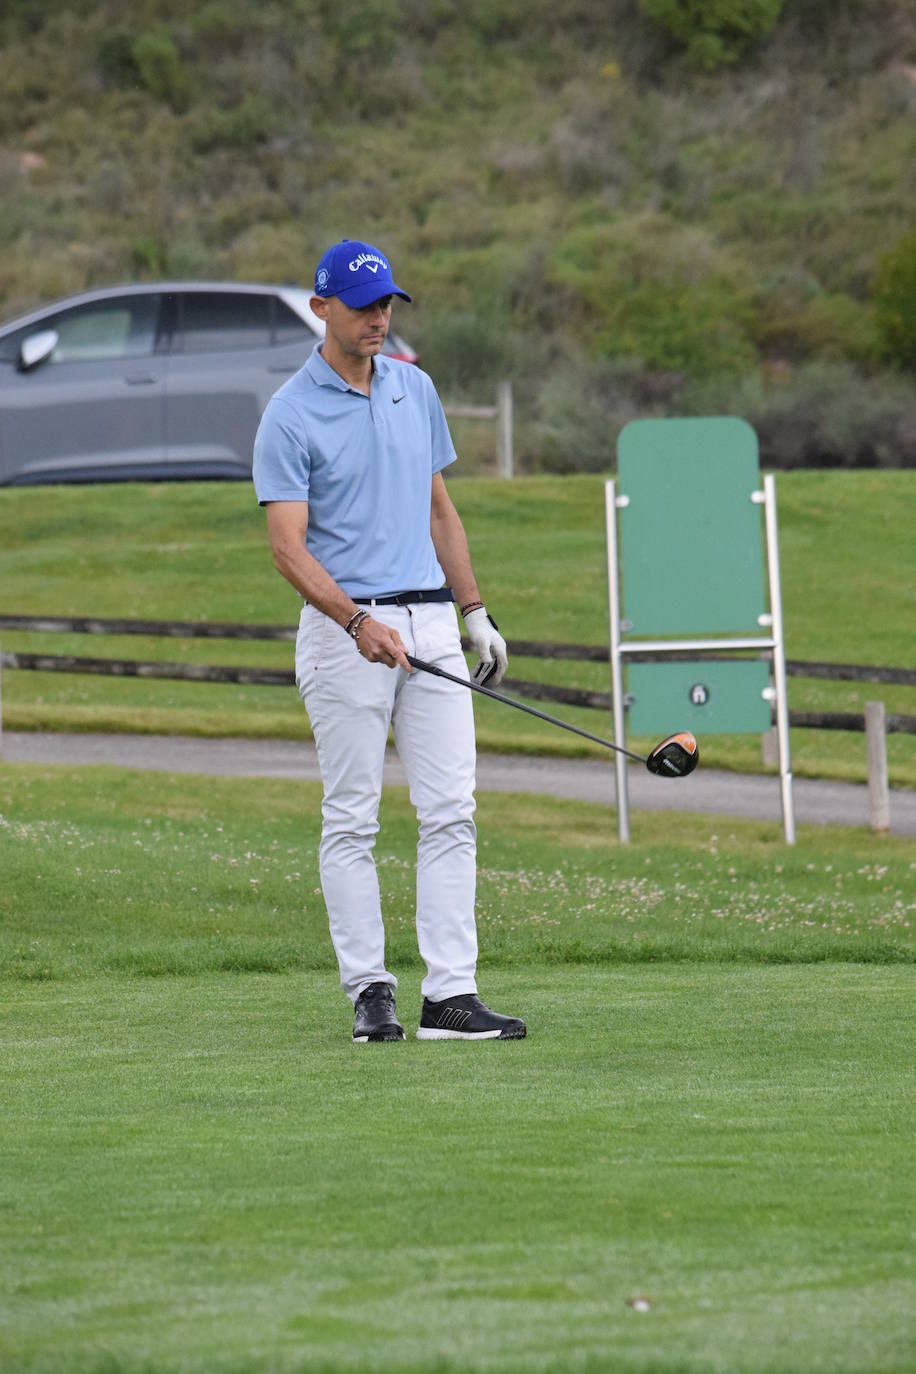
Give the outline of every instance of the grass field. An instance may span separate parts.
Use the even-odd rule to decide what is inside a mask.
[[[5,765],[0,790],[3,887],[0,891],[0,975],[53,982],[102,973],[141,975],[334,970],[317,870],[320,784],[147,775],[109,768],[68,769]],[[479,850],[478,914],[482,964],[657,962],[663,960],[912,962],[916,842],[855,830],[803,827],[803,844],[784,848],[772,823],[641,813],[638,844],[620,847],[607,808],[545,798],[483,794],[478,798]],[[386,792],[377,851],[391,960],[403,968],[420,968],[413,931],[415,820],[404,790]]]
[[[404,792],[387,795],[377,855],[406,1045],[353,1047],[316,882],[317,786],[0,765],[0,1159],[0,1368],[22,1374],[348,1374],[372,1364],[401,1371],[688,1374],[880,1374],[911,1370],[916,1324],[912,1244],[913,880],[916,844],[856,830],[802,829],[795,850],[775,841],[773,826],[648,815],[635,845],[619,848],[603,807],[486,795],[479,800],[481,988],[495,1005],[527,1016],[527,1041],[477,1045],[416,1043],[420,972],[412,929],[414,821]]]
[[[246,484],[212,483],[0,491],[0,613],[296,623],[298,599],[272,568],[261,515]],[[778,479],[783,585],[789,657],[916,667],[916,639],[904,629],[916,619],[916,565],[909,516],[916,486],[913,472],[782,473]],[[510,643],[524,639],[606,644],[608,634],[602,481],[596,477],[454,480],[450,487],[466,524],[481,585]],[[7,673],[3,693],[4,719],[9,728],[108,729],[297,737],[307,728],[295,690],[27,673]],[[94,656],[291,665],[290,645],[3,633],[3,648]],[[482,747],[564,752],[603,751],[498,706],[477,701],[478,732]],[[865,779],[865,749],[862,735],[795,730],[792,739],[794,769],[799,774]],[[889,711],[916,715],[912,688],[791,679],[790,700],[794,709],[861,711],[866,699],[881,698]],[[512,658],[510,672],[519,676],[608,691],[608,667]],[[709,736],[703,741],[705,762],[747,770],[762,769],[757,736]],[[887,739],[891,783],[916,787],[916,737],[895,735]],[[601,712],[560,709],[567,719],[605,736],[612,728]]]

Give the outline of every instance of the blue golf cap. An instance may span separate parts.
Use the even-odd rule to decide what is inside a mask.
[[[389,262],[378,248],[360,241],[345,239],[327,250],[316,267],[314,292],[321,297],[337,296],[350,308],[360,308],[388,295],[396,295],[409,302],[412,298],[394,283]]]

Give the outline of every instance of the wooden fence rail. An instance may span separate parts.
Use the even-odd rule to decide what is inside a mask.
[[[0,615],[0,630],[46,633],[62,632],[103,635],[137,635],[159,638],[163,637],[260,641],[295,641],[296,625],[247,624],[220,622],[5,615]],[[916,669],[868,665],[857,665],[801,660],[787,660],[788,676],[916,686]],[[541,641],[512,640],[511,649],[514,657],[609,663],[609,651],[607,645],[586,645]],[[672,651],[664,655],[632,653],[627,655],[628,662],[689,661],[700,659],[711,661],[734,661],[735,655],[708,651]],[[601,710],[607,705],[603,694],[589,694],[598,697]]]
[[[497,384],[496,405],[478,405],[448,402],[443,406],[447,416],[459,418],[497,420],[497,468],[500,478],[511,479],[514,475],[513,419],[513,390],[511,381],[502,381]]]
[[[292,670],[230,665],[214,665],[161,661],[146,661],[22,653],[13,651],[0,653],[0,666],[6,669],[139,678],[234,683],[250,685],[285,686],[296,685]]]
[[[255,685],[295,687],[292,669],[50,654],[19,651],[0,652],[1,669]],[[129,635],[163,638],[293,642],[296,637],[296,625],[244,624],[231,622],[173,621],[87,617],[0,615],[0,629],[23,633],[62,633],[113,636]],[[866,736],[870,824],[874,830],[887,831],[889,824],[889,795],[887,771],[886,736],[890,733],[916,734],[916,715],[887,714],[882,701],[869,701],[864,713],[789,711],[791,727],[864,732]],[[786,667],[789,676],[844,681],[916,686],[916,668],[829,663],[806,660],[788,660]],[[610,713],[613,701],[608,693],[507,677],[502,684],[508,694]],[[513,640],[513,658],[609,663],[608,646]],[[628,653],[628,662],[709,660],[734,661],[734,652],[673,650],[666,653]],[[763,734],[764,762],[771,762],[774,729]],[[0,694],[0,739],[2,735],[2,698]]]
[[[83,657],[8,651],[0,654],[0,668],[19,670],[274,686],[294,686],[293,670],[252,666],[195,664],[163,661]],[[212,639],[292,642],[296,637],[296,626],[223,622],[0,615],[0,629],[24,632],[111,635],[142,635],[154,638]],[[882,666],[838,664],[790,659],[786,671],[792,676],[916,686],[916,670]],[[505,690],[522,697],[607,712],[611,710],[611,694],[508,677],[503,684]],[[512,641],[513,657],[571,661],[609,662],[607,646],[533,641]],[[792,727],[865,732],[865,713],[792,711],[789,716]],[[667,654],[630,654],[627,661],[729,660],[735,656],[709,651],[672,651]],[[885,733],[916,734],[916,715],[885,714]]]
[[[295,641],[297,627],[289,625],[245,624],[198,621],[166,621],[135,619],[0,615],[0,629],[44,633],[63,632],[102,635],[143,635],[154,638],[166,637],[200,639],[210,638],[273,641]]]

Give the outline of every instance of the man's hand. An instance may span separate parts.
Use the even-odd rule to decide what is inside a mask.
[[[501,681],[508,667],[507,646],[496,625],[488,614],[483,605],[463,616],[472,648],[480,656],[471,676],[480,685],[495,687]]]
[[[406,657],[406,648],[398,632],[368,615],[359,624],[355,638],[358,652],[371,663],[380,662],[391,668],[401,666],[408,672],[413,671]]]

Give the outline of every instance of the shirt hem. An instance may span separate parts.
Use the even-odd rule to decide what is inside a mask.
[[[308,493],[296,492],[298,493],[287,493],[262,495],[257,493],[259,507],[273,502],[307,502],[309,498]]]

